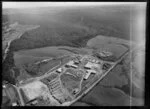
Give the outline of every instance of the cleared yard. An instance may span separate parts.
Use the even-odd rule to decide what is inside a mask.
[[[70,92],[68,93],[73,93],[71,92],[75,89],[79,89],[80,88],[80,84],[81,78],[79,77],[68,74],[64,73],[66,74],[61,75],[60,79],[61,79],[64,89],[65,88]],[[72,72],[72,74],[73,74],[73,73]]]
[[[22,88],[24,92],[26,97],[30,100],[32,100],[40,96],[49,96],[49,90],[47,86],[41,82],[39,81],[35,81],[33,82],[32,82],[28,84],[23,87]]]

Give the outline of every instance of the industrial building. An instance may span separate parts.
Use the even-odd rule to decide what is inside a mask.
[[[93,67],[97,67],[98,69],[99,65],[95,63],[87,62],[87,63],[84,67],[88,69],[92,69]]]
[[[61,73],[63,69],[62,68],[58,68],[56,71],[57,73]]]
[[[67,63],[66,66],[70,67],[77,68],[78,66],[74,64],[74,61],[71,61]]]
[[[85,80],[89,78],[88,77],[93,73],[94,74],[98,73],[96,71],[91,69],[92,70],[86,70],[86,73],[84,77]]]

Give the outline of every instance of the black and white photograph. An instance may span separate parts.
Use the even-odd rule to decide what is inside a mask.
[[[64,2],[24,2],[14,1],[10,2],[4,1],[2,3],[2,85],[2,98],[1,107],[10,106],[91,106],[144,106],[145,102],[145,72],[146,28],[146,16],[147,2]]]

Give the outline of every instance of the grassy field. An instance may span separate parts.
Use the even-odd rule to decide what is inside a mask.
[[[93,38],[87,42],[87,46],[92,46],[93,44],[93,47],[95,42],[97,45],[99,40],[99,44],[113,43],[119,44],[130,45],[131,44],[129,40],[127,40],[115,37],[110,37],[112,36],[108,37],[104,35],[100,35],[96,36],[95,38]]]
[[[124,44],[125,43],[122,41],[118,41],[117,43],[117,40],[113,38],[112,39],[107,37],[102,36],[98,36],[94,38],[93,38],[87,42],[87,46],[91,48],[94,48],[95,51],[104,51],[102,50],[107,51],[109,51],[113,53],[113,55],[116,59],[121,58],[119,57],[123,55],[123,53],[124,53],[130,48],[127,48],[124,46],[120,44]],[[127,45],[128,47],[128,45],[126,42],[125,45]]]
[[[27,72],[24,74],[23,75],[27,75],[27,73],[32,77],[33,75],[33,77],[42,75],[52,68],[60,64],[60,60],[52,60],[44,64],[42,63],[36,65],[35,63],[41,61],[45,59],[48,59],[52,57],[48,57],[44,55],[40,57],[40,56],[38,53],[37,56],[30,54],[30,51],[28,55],[26,50],[26,53],[22,53],[25,51],[20,51],[22,52],[15,52],[14,54],[14,58],[15,64],[17,68],[25,69]],[[19,78],[22,78],[22,73],[21,72]],[[28,77],[29,76],[24,76],[24,78]]]
[[[18,82],[27,80],[28,79],[33,77],[27,73],[24,68],[21,68],[19,69],[20,73],[15,79],[16,79],[16,83],[18,84]]]
[[[34,77],[41,76],[47,72],[51,69],[59,65],[60,64],[60,60],[51,60],[45,63],[34,64],[34,63],[25,64],[24,67],[24,68],[27,72],[28,74]]]
[[[16,65],[16,67],[20,67],[25,64],[24,64],[33,63],[44,59],[47,59],[48,57],[36,57],[36,56],[32,56],[32,55],[26,55],[27,54],[19,53],[19,52],[16,52],[14,53],[14,61],[15,61],[15,65]],[[50,58],[50,57],[49,58]]]
[[[60,64],[60,60],[51,60],[53,61],[49,61],[47,64],[41,65],[40,66],[40,72],[44,73],[43,74],[53,68],[59,65]]]
[[[120,90],[113,88],[106,88],[99,85],[97,86],[84,97],[80,100],[83,102],[89,103],[92,104],[99,106],[130,106],[130,101],[131,99],[132,101],[132,105],[143,105],[143,101],[141,99],[137,99],[133,98],[130,99],[130,96],[127,95]]]
[[[47,47],[32,49],[28,50],[24,50],[18,51],[20,53],[25,55],[29,55],[37,57],[59,57],[59,56],[72,54],[72,53],[66,50],[62,50],[58,48],[60,47],[56,47],[54,46],[52,47]]]
[[[45,59],[54,58],[60,57],[66,55],[71,55],[72,53],[68,51],[64,50],[61,50],[57,47],[47,47],[43,48],[36,49],[26,50],[22,50],[14,53],[14,58],[15,64],[17,67],[21,67],[22,65],[30,63],[34,63]],[[65,59],[61,59],[65,62],[66,62]]]
[[[109,74],[105,76],[105,78],[99,83],[104,86],[111,87],[117,86],[120,87],[124,85],[128,84],[128,78],[125,78],[127,77],[123,75],[122,72],[122,66],[121,65],[117,65],[113,70],[109,72]]]

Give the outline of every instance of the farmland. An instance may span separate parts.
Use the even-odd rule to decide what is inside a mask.
[[[3,64],[6,68],[5,72],[6,78],[11,74],[10,70],[13,65],[14,67],[14,64],[13,53],[22,50],[37,49],[44,47],[53,46],[65,46],[81,48],[82,47],[86,47],[87,41],[92,38],[95,37],[100,34],[103,35],[110,37],[110,36],[117,37],[124,36],[121,34],[125,32],[119,32],[114,30],[112,26],[110,25],[105,26],[103,23],[103,17],[99,16],[97,17],[100,17],[100,20],[93,19],[93,17],[89,17],[91,13],[89,13],[85,10],[87,9],[81,8],[83,10],[78,15],[79,11],[78,8],[69,9],[69,10],[65,8],[57,8],[56,10],[55,6],[53,9],[45,8],[43,8],[27,10],[22,9],[22,10],[13,9],[9,12],[11,10],[6,10],[3,14],[8,15],[8,19],[10,23],[18,22],[19,24],[30,25],[40,25],[40,27],[30,31],[24,33],[20,38],[13,41],[10,45],[10,51],[7,53],[9,54],[6,58],[6,59],[3,63]],[[50,50],[45,49],[46,53],[44,52],[45,51],[41,52],[46,54],[46,56],[51,56],[46,52],[52,51]],[[40,54],[40,49],[38,53],[37,51],[39,50],[35,50],[36,54],[36,55]],[[53,56],[60,53],[51,52]],[[74,17],[75,22],[71,21],[72,17]],[[11,77],[14,82],[15,80],[13,77],[9,76],[10,79]],[[126,19],[125,21],[127,21],[128,17],[122,17]],[[98,7],[96,7],[92,10],[97,10]],[[122,28],[128,26],[121,26]],[[128,13],[126,10],[126,14],[128,15]],[[33,12],[35,14],[30,14]],[[82,20],[82,16],[83,18],[85,20]],[[116,13],[114,15],[118,13],[116,11]],[[9,13],[13,13],[11,14],[7,14]],[[93,25],[97,25],[96,27]],[[118,28],[115,24],[116,28]],[[94,12],[93,15],[91,16],[94,16]],[[104,13],[104,11],[101,12]],[[97,15],[96,12],[95,15]],[[119,21],[118,24],[120,24]],[[68,19],[67,21],[65,20]],[[117,19],[112,19],[115,20]],[[68,53],[70,52],[65,52]]]
[[[87,46],[90,48],[94,48],[93,49],[101,51],[102,50],[111,51],[114,55],[116,58],[117,59],[125,52],[129,49],[130,44],[127,40],[114,38],[109,37],[111,38],[106,37],[99,35],[101,36],[96,36],[96,37],[91,39],[87,42]],[[123,44],[125,45],[122,45]]]
[[[133,99],[135,98],[130,99],[130,96],[127,95],[123,92],[117,89],[113,88],[106,88],[99,85],[98,84],[95,88],[84,97],[80,100],[83,102],[84,102],[95,105],[100,106],[129,106],[130,104],[130,100],[132,100],[132,105],[142,105],[142,100],[140,99]]]
[[[35,77],[40,76],[44,74],[50,70],[51,69],[59,65],[60,64],[60,60],[53,60],[49,61],[45,63],[41,63],[37,64],[33,63],[27,64],[24,65],[24,69],[32,76]]]
[[[60,104],[66,101],[66,96],[70,97],[69,101],[81,95],[85,92],[88,92],[72,105],[81,105],[112,106],[130,106],[130,100],[132,100],[133,105],[143,105],[143,95],[144,91],[142,86],[144,86],[144,62],[143,58],[145,54],[138,50],[128,54],[121,62],[117,61],[127,52],[131,51],[136,46],[130,34],[135,25],[132,21],[134,21],[139,17],[134,17],[134,12],[139,14],[134,7],[131,10],[130,6],[117,6],[113,7],[107,6],[97,7],[99,6],[91,7],[76,7],[55,7],[20,9],[6,9],[3,13],[8,16],[9,19],[2,19],[8,20],[9,24],[19,23],[19,25],[15,27],[16,30],[23,31],[22,34],[14,33],[10,35],[3,37],[4,48],[10,47],[3,62],[3,72],[2,70],[3,80],[7,81],[11,84],[19,86],[19,88],[35,80],[40,81],[47,85],[54,98],[58,100]],[[81,56],[82,60],[73,60],[74,64],[67,67],[68,62],[72,60],[75,56]],[[40,25],[29,31],[22,30],[22,28],[29,28],[34,25]],[[94,85],[106,72],[109,73],[98,83]],[[76,96],[70,96],[74,93],[79,91],[78,88],[82,91]],[[90,67],[85,68],[86,64],[86,61],[90,63]],[[11,39],[13,39],[11,43],[5,44]],[[65,88],[65,95],[62,89],[60,88]],[[102,70],[95,70],[94,67],[98,68]],[[137,65],[140,60],[141,64]],[[135,70],[131,73],[132,68]],[[110,52],[111,56],[107,56]],[[65,73],[63,69],[67,69]],[[102,52],[105,54],[102,57]],[[82,72],[75,72],[77,71],[84,71]],[[38,105],[45,105],[42,103]],[[133,27],[130,27],[132,23]],[[90,91],[87,89],[93,89]]]

